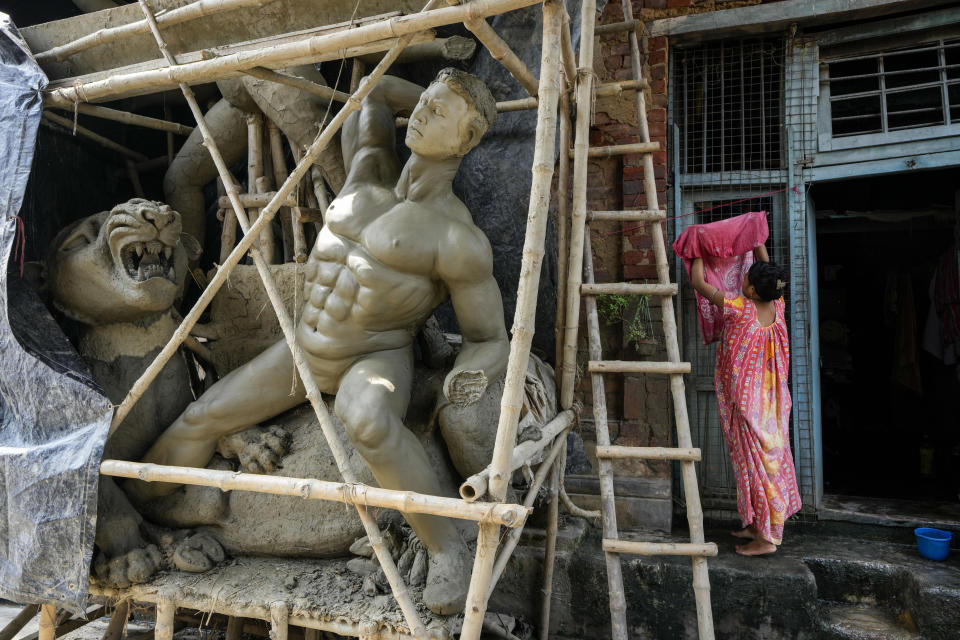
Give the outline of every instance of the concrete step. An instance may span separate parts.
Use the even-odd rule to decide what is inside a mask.
[[[906,628],[913,626],[909,618],[898,620],[878,606],[858,603],[853,604],[829,602],[824,605],[822,619],[823,629],[821,637],[824,640],[920,640],[921,636],[915,630]]]

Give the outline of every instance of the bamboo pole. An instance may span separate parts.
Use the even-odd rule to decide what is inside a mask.
[[[484,17],[464,19],[463,23],[477,38],[486,48],[491,57],[500,62],[528,93],[534,97],[538,97],[538,81],[528,69],[524,63],[512,50],[509,46],[486,21]]]
[[[155,118],[134,113],[95,105],[83,104],[77,104],[76,109],[78,113],[98,118],[151,129],[188,136],[194,128],[167,120]],[[71,111],[73,107],[58,107],[54,108]]]
[[[560,366],[563,356],[563,343],[565,316],[566,280],[563,276],[567,270],[569,251],[570,206],[569,195],[569,181],[570,163],[568,154],[559,153],[557,191],[558,195],[557,218],[558,273],[555,327],[555,363],[558,369],[558,388],[563,386],[559,378],[564,374]],[[571,126],[569,97],[567,91],[562,91],[560,97],[559,105],[560,121],[560,149],[570,148],[571,138]],[[569,18],[565,15],[565,25]]]
[[[104,615],[106,610],[105,607],[99,607],[80,617],[74,618],[70,618],[70,614],[64,610],[60,612],[55,620],[53,634],[56,637],[62,637],[98,619]],[[21,637],[19,640],[39,640],[40,634],[39,629],[38,631]]]
[[[243,629],[243,618],[236,616],[228,616],[227,625],[225,635],[225,640],[241,640]]]
[[[26,605],[0,632],[0,640],[12,640],[22,629],[26,624],[36,616],[39,610],[39,605]]]
[[[476,51],[476,41],[471,38],[456,35],[449,37],[441,37],[428,42],[412,45],[406,49],[396,62],[406,64],[424,61],[431,61],[440,60],[448,62],[462,62],[469,61]],[[383,55],[374,53],[362,56],[362,61],[367,64],[376,64]]]
[[[351,68],[350,88],[351,92],[355,92],[361,81],[365,72],[366,66],[364,62],[358,58],[354,58]]]
[[[39,53],[35,55],[36,62],[41,65],[54,61],[62,61],[75,54],[90,48],[138,35],[150,33],[150,27],[145,19],[116,27],[101,29],[75,40]],[[170,26],[217,13],[247,7],[261,6],[273,0],[198,0],[191,4],[167,11],[157,17],[157,21],[160,26]]]
[[[131,159],[127,159],[125,163],[128,178],[131,183],[133,191],[136,197],[143,198],[145,197],[144,192],[135,163]]]
[[[155,640],[173,640],[175,629],[175,622],[176,604],[169,597],[160,596],[156,601],[156,620],[154,632],[154,636]]]
[[[665,362],[643,361],[601,361],[589,360],[587,370],[591,373],[641,373],[670,375],[690,373],[691,365],[687,362]],[[670,298],[664,298],[664,301],[671,300]]]
[[[147,482],[164,482],[214,487],[224,491],[244,491],[301,497],[305,499],[335,501],[347,504],[394,509],[403,512],[434,515],[474,521],[487,520],[496,524],[513,528],[522,526],[530,509],[519,505],[494,503],[465,503],[458,499],[369,486],[351,481],[336,482],[305,478],[295,478],[186,467],[180,467],[115,460],[104,460],[100,467],[100,474],[117,477],[132,478]]]
[[[211,82],[256,67],[276,68],[289,66],[303,61],[318,60],[328,54],[340,55],[341,50],[378,41],[389,41],[436,27],[459,23],[470,18],[482,18],[539,3],[542,0],[473,0],[466,5],[440,8],[423,13],[398,17],[345,30],[315,36],[299,41],[266,45],[231,54],[181,65],[173,68],[163,68],[115,74],[106,78],[59,87],[46,94],[46,100],[52,104],[72,107],[74,102],[92,102],[131,92],[144,91],[152,92],[185,83]]]
[[[564,410],[573,407],[580,305],[580,290],[587,206],[586,193],[587,180],[590,116],[592,108],[592,90],[594,82],[593,59],[594,30],[596,15],[596,0],[584,0],[581,7],[581,33],[576,104],[576,112],[573,172],[573,193],[569,258],[567,277],[564,331],[564,351],[561,366],[561,384],[560,405]]]
[[[550,495],[548,504],[544,558],[544,571],[540,623],[540,640],[549,640],[551,605],[553,589],[553,582],[559,511],[558,498],[560,478],[559,458],[551,465],[552,477],[549,491]],[[563,441],[565,447],[566,441],[565,437]]]
[[[701,450],[697,448],[651,447],[632,447],[620,446],[602,447],[598,446],[596,452],[597,458],[619,459],[679,460],[699,461],[701,457]]]
[[[172,338],[137,382],[115,414],[111,429],[115,429],[129,409],[139,396],[135,393],[138,385],[143,385],[139,392],[157,375],[156,366],[162,367],[183,338],[180,331],[188,331],[209,302],[208,293],[215,294],[243,252],[249,249],[293,357],[294,364],[305,388],[307,398],[313,407],[342,477],[350,484],[356,484],[354,475],[346,463],[347,457],[301,348],[296,340],[295,330],[268,266],[261,253],[253,244],[256,234],[270,222],[279,207],[278,201],[286,198],[342,125],[349,114],[360,108],[363,99],[371,90],[403,49],[416,35],[412,32],[401,37],[325,129],[321,131],[293,172],[279,189],[273,201],[263,209],[256,223],[249,226],[245,212],[237,200],[233,200],[233,209],[245,234],[244,238],[232,252],[223,268],[219,270]],[[364,506],[357,505],[357,511],[368,538],[412,633],[416,636],[425,636],[425,630],[394,561],[384,543],[376,522]],[[182,82],[181,88],[229,195],[235,197],[237,188],[212,136],[192,90]],[[177,62],[170,53],[145,0],[138,0],[161,51],[173,71]]]
[[[296,88],[329,101],[333,100],[341,102],[345,102],[351,95],[297,76],[280,73],[264,67],[255,67],[244,71],[245,74],[267,81]]]
[[[611,632],[612,640],[628,640],[626,621],[626,606],[620,556],[614,553],[605,552],[611,621]],[[603,534],[604,539],[618,539],[618,534],[614,490],[613,470],[610,460],[605,458],[598,458]],[[593,411],[597,445],[609,447],[611,443],[608,428],[606,398],[603,376],[599,373],[591,372],[591,378],[593,394]],[[589,354],[592,359],[602,358],[596,297],[587,297],[585,302],[588,328]],[[593,283],[593,259],[591,243],[588,239],[582,247],[584,280],[588,283]]]
[[[289,608],[285,602],[278,602],[271,605],[270,614],[270,640],[288,640],[289,616]]]
[[[168,131],[166,135],[167,151],[167,161],[168,166],[173,163],[175,156],[175,145],[173,136],[173,132]],[[163,107],[163,115],[165,120],[172,121],[172,111],[164,98]],[[84,107],[95,106],[85,104]],[[78,110],[80,106],[78,103]],[[189,129],[192,131],[192,127]]]
[[[516,433],[533,333],[532,323],[535,316],[554,164],[560,72],[559,52],[562,10],[556,2],[551,0],[543,4],[543,33],[541,57],[538,116],[527,225],[510,351],[489,481],[489,492],[492,500],[501,502],[505,499],[510,473],[511,454],[516,442]],[[477,640],[481,634],[483,618],[487,605],[499,532],[497,525],[482,522],[466,606],[461,640]]]
[[[272,201],[276,194],[275,190],[262,193],[241,193],[237,195],[242,207],[247,208],[261,208],[265,207]],[[218,197],[218,208],[226,209],[231,207],[231,198],[225,195]],[[297,202],[292,194],[287,196],[284,200],[278,203],[279,207],[289,207],[296,206]]]
[[[283,246],[283,262],[288,262],[292,259],[299,263],[306,261],[305,243],[302,225],[293,219],[293,214],[291,208],[285,208],[281,213],[281,222]],[[278,127],[273,121],[267,120],[268,133],[275,184],[280,185],[285,181],[289,174],[283,147],[283,137]],[[296,233],[299,229],[299,237]]]
[[[648,86],[646,81],[642,80],[632,80],[626,80],[610,82],[598,83],[595,95],[599,97],[617,96],[628,90],[642,90]]]
[[[615,23],[612,23],[596,27],[596,35],[607,34],[634,30],[640,25],[640,20],[631,19]]]
[[[38,636],[39,640],[55,640],[56,619],[57,619],[56,607],[54,605],[44,604],[40,606],[40,611],[38,627]]]
[[[566,88],[574,91],[576,82],[577,74],[576,60],[575,59],[570,28],[570,17],[564,9],[564,20],[561,44],[561,50],[563,69],[566,81]],[[569,148],[569,146],[560,148]],[[565,95],[568,92],[564,91]]]
[[[44,111],[42,115],[43,119],[56,124],[68,130],[87,138],[108,149],[118,153],[136,162],[144,162],[149,159],[143,154],[128,148],[108,138],[79,125],[74,126],[73,121],[48,111]]]
[[[659,543],[638,541],[610,540],[604,539],[601,546],[605,552],[639,555],[658,556],[684,556],[711,557],[718,555],[718,549],[716,543]]]
[[[624,155],[637,154],[648,154],[660,150],[660,146],[659,142],[641,142],[639,143],[630,143],[615,145],[596,147],[590,147],[588,151],[588,157],[593,158],[605,158]],[[574,150],[567,151],[572,157],[575,152]]]
[[[532,506],[538,495],[540,489],[552,465],[565,450],[568,428],[555,439],[547,456],[539,466],[530,485],[527,490],[523,505],[528,508]],[[505,538],[503,546],[495,561],[490,584],[488,598],[491,596],[508,563],[511,556],[520,539],[522,532],[522,528],[516,528],[509,531]]]
[[[107,628],[103,635],[102,640],[121,640],[127,623],[130,607],[130,599],[124,599],[117,603]]]
[[[677,294],[677,285],[673,283],[667,284],[640,284],[621,282],[616,282],[612,283],[603,283],[585,284],[581,285],[581,295],[606,295],[617,294],[643,296],[672,296]]]
[[[541,428],[541,437],[536,440],[529,440],[519,444],[512,450],[509,473],[511,474],[516,470],[529,463],[534,457],[551,444],[559,433],[569,428],[573,421],[574,413],[569,410],[565,410],[556,416],[548,423]],[[482,471],[470,477],[462,483],[459,490],[462,498],[468,502],[473,502],[487,494],[489,478],[492,470],[492,463]]]
[[[259,192],[258,181],[264,174],[263,151],[263,116],[261,112],[247,114],[248,153],[247,170],[247,192],[255,195]],[[273,262],[274,248],[273,225],[266,225],[259,237],[260,249],[263,253],[268,263]],[[256,218],[259,214],[259,210],[254,209],[250,211],[251,217]]]

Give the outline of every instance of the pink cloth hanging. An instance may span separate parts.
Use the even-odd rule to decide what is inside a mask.
[[[753,249],[764,244],[769,236],[766,212],[752,212],[711,223],[692,225],[685,229],[673,244],[674,251],[682,260],[689,276],[692,263],[695,258],[703,258],[705,281],[726,294],[739,297],[745,275],[753,262]],[[699,321],[705,345],[717,341],[721,335],[723,327],[723,311],[697,292],[696,297]]]

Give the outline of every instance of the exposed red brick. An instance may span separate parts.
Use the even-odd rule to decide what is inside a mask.
[[[651,66],[655,65],[664,64],[667,62],[667,53],[665,49],[650,52],[648,58],[648,62]]]
[[[648,110],[647,115],[649,122],[665,122],[666,118],[666,109],[661,108],[657,108]]]
[[[624,278],[629,280],[638,279],[652,279],[657,277],[657,274],[655,265],[624,265],[623,274],[624,272]]]
[[[648,122],[650,136],[652,141],[659,141],[661,144],[661,149],[665,149],[665,144],[666,126],[665,122]]]
[[[651,52],[662,49],[665,50],[667,46],[667,38],[664,36],[658,36],[649,38],[648,47]]]
[[[666,76],[666,64],[657,64],[650,67],[649,77],[652,79],[664,79]]]
[[[665,78],[660,79],[652,79],[650,83],[650,87],[652,92],[656,94],[659,93],[666,93],[666,85]]]
[[[690,0],[667,0],[667,8],[686,8],[690,7]]]

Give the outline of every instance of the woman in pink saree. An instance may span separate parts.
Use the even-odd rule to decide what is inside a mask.
[[[789,439],[789,418],[792,403],[788,385],[789,359],[789,341],[784,313],[783,293],[786,277],[782,268],[770,262],[765,247],[761,245],[753,253],[758,261],[751,266],[744,280],[741,292],[724,292],[705,281],[703,261],[698,258],[693,261],[691,275],[693,286],[705,298],[722,310],[722,333],[718,344],[715,384],[722,430],[730,452],[733,469],[737,480],[738,508],[744,528],[732,534],[751,541],[737,547],[737,553],[744,555],[764,555],[774,553],[782,540],[785,520],[801,509],[801,504]]]

